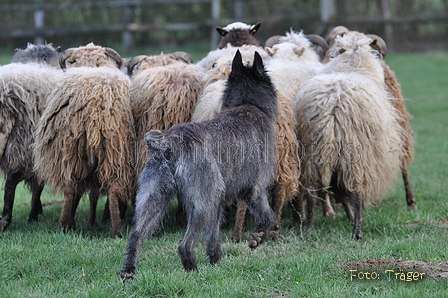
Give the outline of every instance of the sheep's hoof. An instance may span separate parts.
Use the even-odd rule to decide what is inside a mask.
[[[415,211],[419,208],[417,208],[417,205],[414,198],[412,203],[411,201],[410,205],[409,203],[407,209],[410,211]]]
[[[248,244],[251,249],[255,249],[256,248],[263,243],[263,240],[265,236],[265,232],[254,232],[249,238]]]
[[[58,229],[55,231],[60,232],[66,233],[70,231],[74,231],[76,229],[75,226],[76,225],[63,225],[59,224]]]
[[[10,223],[6,218],[4,219],[1,215],[0,217],[0,231],[3,232],[7,229]]]
[[[273,229],[275,230],[271,230],[269,234],[269,238],[270,240],[274,240],[274,241],[278,239],[279,233],[279,229]]]
[[[230,238],[232,242],[236,243],[240,243],[242,241],[242,237],[241,233],[236,233],[234,232],[231,237],[232,238]]]
[[[28,216],[27,221],[28,223],[37,222],[38,220],[38,218],[36,217],[32,217]]]
[[[129,282],[129,283],[133,282],[134,274],[134,272],[128,271],[121,271],[120,274],[120,278],[122,282]]]
[[[352,234],[352,237],[356,240],[361,240],[362,238],[362,232],[357,230],[354,230]]]
[[[121,232],[117,231],[119,232],[113,232],[112,234],[112,238],[115,238],[113,239],[118,238],[122,238]]]

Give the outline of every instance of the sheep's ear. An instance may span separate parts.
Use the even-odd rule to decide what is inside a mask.
[[[265,49],[269,56],[273,56],[275,54],[275,50],[273,48],[269,47],[265,47]]]
[[[257,23],[251,26],[249,31],[253,36],[256,33],[261,25],[260,21],[259,23],[258,21]]]
[[[302,56],[305,50],[305,48],[304,47],[298,48],[300,47],[294,47],[294,53],[300,57],[301,56]]]
[[[264,68],[263,61],[260,55],[256,50],[254,54],[253,70],[255,71],[256,75],[261,77],[262,76],[264,72]]]
[[[58,52],[61,52],[61,46],[59,46],[54,49]]]
[[[217,32],[222,36],[224,36],[229,32],[225,29],[220,27],[216,27]]]
[[[243,61],[242,63],[242,58],[241,54],[239,50],[238,49],[233,59],[232,64],[232,72],[237,73],[242,73],[242,72],[244,68]]]

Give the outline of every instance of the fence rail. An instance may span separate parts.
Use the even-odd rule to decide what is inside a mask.
[[[347,15],[343,18],[339,17],[340,13],[336,13],[337,4],[346,4],[353,0],[321,0],[320,5],[314,4],[317,9],[312,10],[310,4],[303,11],[302,6],[294,3],[302,1],[282,0],[275,3],[285,6],[278,11],[274,11],[268,1],[259,1],[260,11],[254,1],[234,0],[130,0],[77,2],[49,3],[55,1],[35,0],[26,4],[15,3],[0,5],[0,10],[4,16],[13,18],[13,22],[3,22],[0,26],[0,38],[4,43],[24,39],[42,44],[45,40],[69,36],[88,35],[114,35],[119,38],[124,50],[128,50],[139,44],[135,36],[144,36],[140,39],[145,40],[147,34],[167,33],[174,32],[180,34],[185,31],[185,39],[190,38],[187,32],[202,32],[201,39],[209,39],[212,46],[217,44],[216,26],[237,21],[252,23],[259,21],[263,24],[264,38],[287,31],[291,26],[295,29],[307,29],[309,33],[327,34],[328,28],[337,25],[345,25],[356,30],[374,30],[380,32],[373,32],[384,36],[391,49],[407,33],[416,28],[406,29],[407,26],[424,26],[428,24],[433,27],[421,31],[431,31],[435,39],[446,40],[448,29],[448,9],[437,14],[414,14],[407,16],[397,15],[390,10],[389,3],[394,0],[383,0],[375,2],[377,13],[369,15]],[[160,20],[160,15],[151,12],[158,9],[163,14],[179,6],[197,14],[187,21],[185,17],[176,18],[176,11],[173,17]],[[65,23],[62,14],[66,14],[72,11],[75,16],[66,17],[71,21]],[[51,23],[57,16],[59,24]],[[18,15],[17,19],[9,15]]]

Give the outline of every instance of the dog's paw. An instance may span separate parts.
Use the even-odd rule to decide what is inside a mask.
[[[120,278],[122,282],[133,282],[134,277],[134,273],[130,271],[120,271]]]
[[[265,232],[254,232],[249,238],[249,239],[248,243],[250,248],[253,249],[257,248],[258,246],[262,244],[265,236]]]

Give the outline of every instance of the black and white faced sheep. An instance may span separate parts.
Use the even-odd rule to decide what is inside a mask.
[[[185,270],[196,270],[197,266],[194,251],[195,242],[205,229],[207,236],[207,253],[211,264],[217,263],[221,257],[220,238],[219,233],[221,217],[224,206],[239,196],[243,197],[257,221],[257,226],[249,241],[249,247],[255,248],[264,241],[275,221],[275,216],[268,202],[268,188],[272,182],[274,174],[275,152],[275,134],[274,125],[277,112],[277,103],[275,90],[263,66],[263,62],[258,53],[255,53],[253,68],[244,66],[238,51],[232,63],[232,69],[223,98],[223,107],[221,112],[209,121],[176,125],[165,131],[156,130],[148,133],[145,138],[146,144],[152,156],[149,160],[140,178],[140,188],[137,195],[135,219],[135,226],[130,237],[126,259],[121,271],[121,278],[125,280],[132,279],[137,267],[137,259],[146,236],[157,227],[170,200],[176,193],[184,204],[188,219],[187,231],[183,240],[178,249],[179,255]]]
[[[39,118],[45,107],[47,98],[54,88],[63,71],[52,66],[58,61],[59,51],[50,45],[44,45],[38,46],[29,44],[25,50],[18,49],[12,59],[13,63],[0,67],[0,172],[6,176],[4,199],[4,207],[0,219],[0,230],[3,231],[11,224],[16,185],[23,180],[30,188],[32,193],[31,210],[28,217],[28,222],[38,220],[38,214],[42,212],[40,197],[44,184],[38,180],[33,170],[33,160],[31,148],[35,137],[34,132]]]
[[[354,220],[353,237],[359,240],[362,236],[361,225],[361,208],[378,201],[393,184],[400,168],[402,155],[401,147],[403,131],[396,120],[398,115],[390,100],[384,82],[384,76],[381,62],[376,55],[372,55],[371,39],[357,39],[352,33],[336,38],[337,56],[323,67],[321,72],[308,80],[298,94],[296,112],[298,140],[302,145],[301,183],[309,193],[307,197],[307,223],[312,224],[314,197],[322,198],[333,192],[341,201],[354,205]]]
[[[109,48],[89,44],[83,47],[67,49],[61,56],[60,63],[65,72],[60,82],[48,100],[47,107],[38,124],[34,149],[35,169],[41,179],[57,190],[64,194],[64,202],[59,223],[60,229],[75,229],[74,215],[79,200],[86,189],[91,189],[91,197],[103,192],[108,195],[110,214],[112,225],[112,237],[121,236],[119,207],[120,201],[126,203],[134,197],[135,190],[133,144],[135,140],[134,123],[129,95],[130,80],[127,75],[120,71],[121,59],[117,52]]]
[[[216,29],[222,37],[221,41],[217,47],[219,49],[225,48],[229,44],[234,47],[238,47],[244,45],[254,45],[258,46],[259,44],[258,40],[253,36],[257,32],[261,25],[259,21],[253,25],[246,24],[241,22],[235,22],[230,24],[225,27],[217,27]]]

